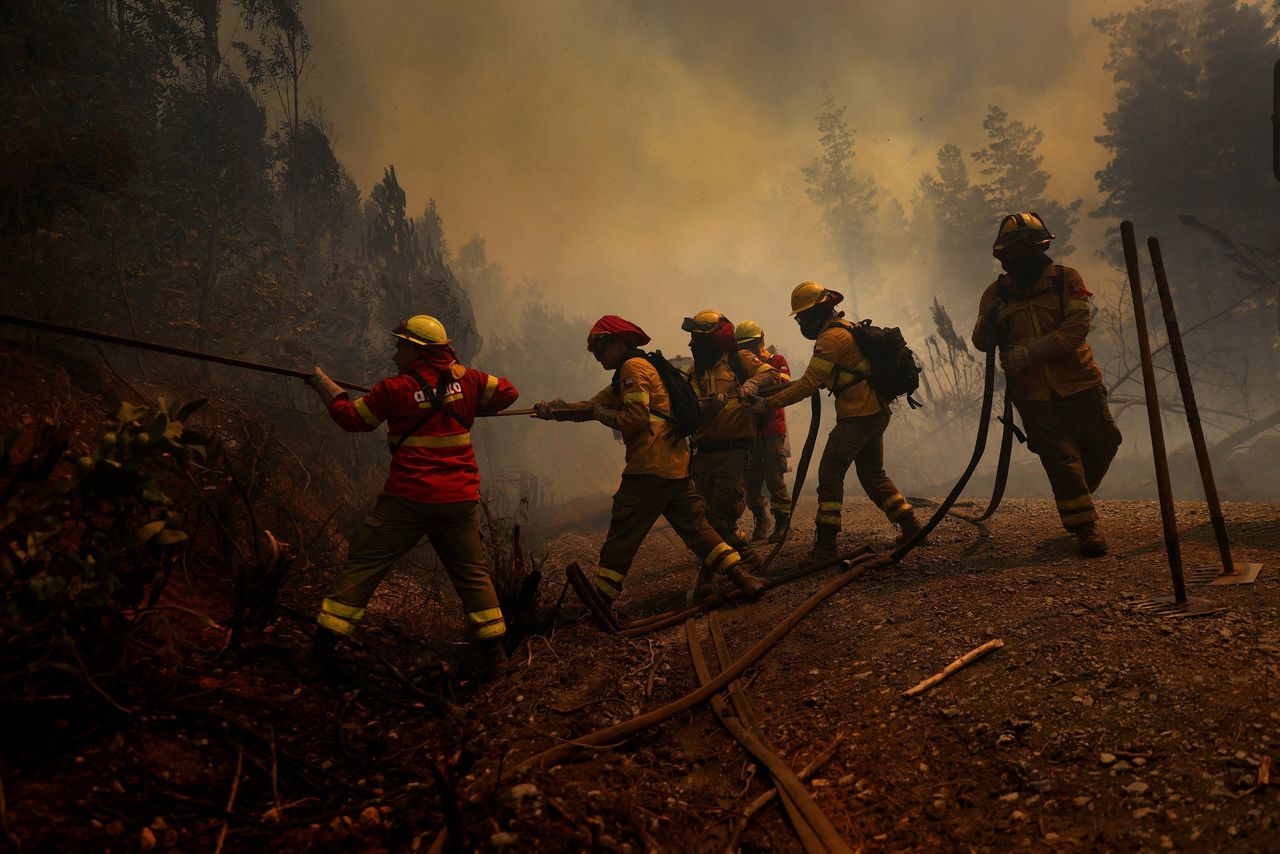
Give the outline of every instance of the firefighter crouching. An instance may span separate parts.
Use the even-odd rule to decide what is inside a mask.
[[[984,353],[999,345],[1001,365],[1009,380],[1008,391],[1022,421],[1030,450],[1038,455],[1049,479],[1063,526],[1076,537],[1079,552],[1086,557],[1102,556],[1109,548],[1097,526],[1098,514],[1092,499],[1123,439],[1109,410],[1100,372],[1086,338],[1091,322],[1090,294],[1077,270],[1054,264],[1046,253],[1053,236],[1037,213],[1023,212],[1004,217],[992,249],[1006,271],[983,293],[972,341]]]
[[[607,314],[594,324],[587,337],[587,349],[605,370],[614,371],[612,383],[589,400],[568,403],[558,399],[538,402],[534,407],[537,417],[550,420],[595,420],[621,432],[626,447],[625,464],[618,490],[614,495],[609,529],[600,553],[596,587],[611,604],[620,595],[626,575],[644,539],[659,517],[664,517],[709,573],[726,577],[752,599],[763,591],[763,583],[746,571],[740,553],[725,541],[707,521],[704,504],[689,476],[690,451],[674,420],[668,387],[641,347],[651,340],[635,323]],[[670,372],[676,383],[682,381],[673,367]]]
[[[802,377],[780,392],[755,402],[752,408],[761,413],[790,405],[808,397],[818,388],[827,388],[835,398],[837,423],[829,435],[818,469],[818,506],[814,544],[806,561],[815,563],[836,556],[846,475],[851,465],[855,467],[861,487],[887,518],[901,529],[897,542],[904,542],[921,529],[910,504],[885,472],[883,462],[883,436],[891,418],[888,406],[879,399],[868,380],[870,365],[853,338],[852,325],[835,307],[844,296],[815,282],[802,282],[791,293],[791,311],[804,337],[815,341],[814,352]]]
[[[758,421],[758,439],[752,450],[746,485],[748,508],[752,511],[755,526],[752,535],[752,541],[766,540],[771,543],[778,542],[789,525],[791,504],[785,478],[788,468],[789,451],[785,410],[776,408]],[[735,338],[739,346],[750,351],[777,371],[778,380],[785,383],[791,380],[789,365],[785,357],[764,347],[764,332],[758,323],[747,319],[735,327]],[[770,535],[770,514],[771,510],[773,531]],[[766,491],[769,497],[767,508],[764,498]]]
[[[327,405],[332,419],[349,432],[371,431],[387,421],[392,455],[387,479],[371,514],[351,539],[347,561],[321,604],[315,644],[306,669],[317,674],[327,668],[337,641],[353,633],[375,591],[393,564],[426,536],[442,562],[462,602],[468,627],[477,649],[477,676],[496,676],[507,660],[502,641],[507,629],[488,570],[479,517],[479,474],[469,431],[476,415],[502,411],[519,397],[510,381],[459,364],[441,323],[433,317],[418,314],[391,331],[397,340],[393,360],[400,373],[377,383],[367,396],[353,400],[318,368],[307,381]]]
[[[778,378],[777,370],[737,344],[734,325],[718,311],[704,310],[683,321],[682,330],[689,332],[693,364],[689,371],[693,387],[702,402],[702,420],[691,441],[693,455],[691,469],[695,485],[707,504],[707,516],[713,528],[752,565],[758,564],[748,538],[738,527],[738,521],[746,508],[746,476],[751,454],[757,439],[756,415],[752,413],[747,401],[762,384],[775,385]]]

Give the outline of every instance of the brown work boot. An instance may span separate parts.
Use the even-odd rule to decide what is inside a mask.
[[[1077,550],[1082,557],[1089,558],[1100,557],[1106,555],[1109,549],[1108,544],[1095,523],[1091,523],[1073,531],[1077,541]]]
[[[817,524],[813,546],[802,562],[802,565],[810,565],[827,561],[833,559],[837,556],[837,538],[840,530],[837,526],[831,525]]]
[[[766,589],[766,583],[748,570],[743,564],[739,563],[729,568],[725,573],[728,578],[744,595],[747,599],[752,600],[758,599]]]
[[[901,517],[897,523],[901,531],[895,541],[895,545],[900,546],[905,544],[921,530],[922,526],[911,511]],[[927,540],[923,539],[916,545],[923,545]]]
[[[773,517],[774,529],[766,541],[770,544],[774,544],[781,542],[789,525],[789,515],[774,512]]]
[[[765,512],[761,511],[755,514],[755,526],[751,538],[753,542],[758,542],[765,541],[768,537],[771,525],[771,520]]]

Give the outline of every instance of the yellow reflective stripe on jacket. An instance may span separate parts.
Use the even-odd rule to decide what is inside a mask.
[[[376,427],[381,424],[381,419],[374,415],[367,405],[364,397],[357,398],[353,405],[359,415],[370,425]]]
[[[499,385],[498,378],[494,376],[490,375],[487,380],[485,387],[479,399],[480,404],[486,404],[490,402]]]
[[[468,620],[473,623],[483,623],[502,618],[502,612],[500,608],[492,608],[468,613],[467,616]]]
[[[455,447],[470,445],[471,441],[470,432],[444,436],[412,436],[404,441],[403,446],[436,448]],[[401,439],[397,436],[388,436],[388,443],[394,445]]]
[[[835,365],[833,361],[820,357],[815,356],[810,359],[809,366],[809,370],[816,368],[821,371],[824,376],[830,374]]]
[[[622,399],[623,403],[639,402],[648,405],[650,398],[649,392],[644,391],[635,391],[631,392],[627,392],[622,395]]]
[[[791,382],[791,374],[787,371],[780,370],[779,375],[782,381],[787,382]]]

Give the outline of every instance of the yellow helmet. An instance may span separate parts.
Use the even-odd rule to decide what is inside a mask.
[[[744,320],[737,325],[735,329],[735,341],[740,344],[756,340],[762,339],[764,335],[762,327],[754,321],[750,320]]]
[[[427,315],[416,315],[402,322],[391,332],[394,336],[417,346],[444,345],[450,344],[444,325],[437,318]]]
[[[1006,215],[1001,222],[992,250],[993,255],[997,257],[1007,249],[1032,246],[1047,247],[1054,236],[1048,229],[1040,215],[1035,212],[1019,212],[1020,213]]]
[[[708,309],[699,312],[692,317],[685,317],[681,327],[683,331],[703,334],[712,332],[726,319],[722,313]]]
[[[807,281],[801,283],[794,288],[791,295],[791,317],[795,315],[821,304],[837,304],[843,300],[843,295],[836,291],[828,289],[815,282]]]

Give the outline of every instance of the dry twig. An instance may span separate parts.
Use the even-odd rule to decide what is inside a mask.
[[[919,695],[943,681],[951,675],[991,651],[1004,646],[1004,640],[996,638],[972,650],[949,664],[940,672],[922,681],[904,692],[903,696],[910,697]]]

